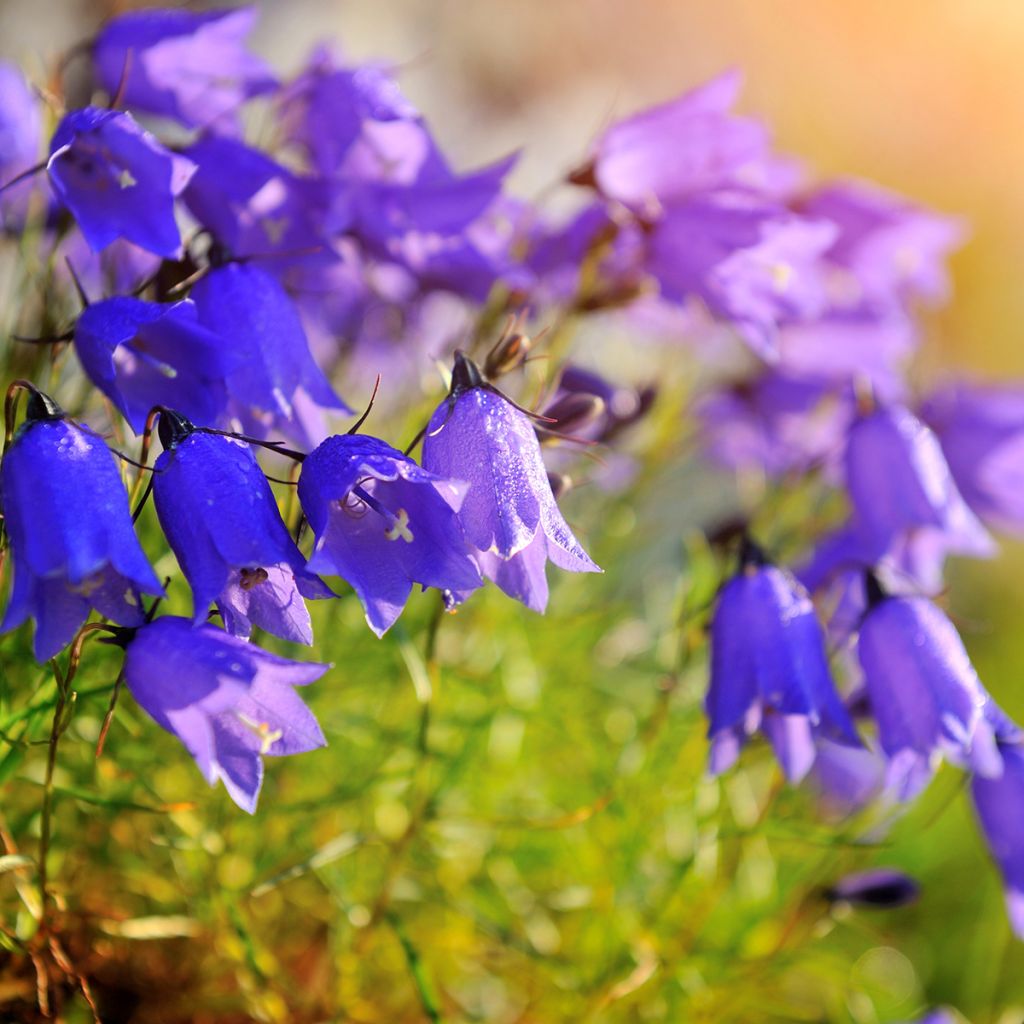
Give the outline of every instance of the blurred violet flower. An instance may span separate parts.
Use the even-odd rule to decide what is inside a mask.
[[[834,243],[827,253],[828,260],[849,275],[849,287],[866,304],[879,306],[902,305],[917,297],[935,304],[946,298],[950,287],[945,259],[964,241],[965,229],[961,221],[932,213],[872,184],[858,181],[847,181],[828,185],[804,199],[799,208],[804,215],[829,221],[839,229]]]
[[[93,59],[99,83],[113,97],[125,79],[121,99],[125,105],[152,114],[174,119],[188,127],[208,127],[231,130],[237,126],[236,111],[247,98],[273,89],[277,81],[265,63],[246,50],[246,40],[258,15],[254,6],[197,13],[177,8],[127,12],[108,22],[93,42]]]
[[[996,526],[1018,532],[1024,529],[1024,389],[1019,385],[976,385],[955,382],[934,392],[924,404],[922,415],[937,436],[956,484],[968,505],[981,517]]]
[[[209,624],[194,626],[188,619],[166,615],[138,629],[126,644],[124,679],[135,700],[163,728],[179,738],[211,786],[221,778],[232,800],[245,811],[254,813],[263,779],[263,757],[296,754],[327,745],[314,716],[293,689],[317,680],[330,666],[324,664],[295,662],[271,654]]]
[[[466,485],[455,479],[426,471],[405,455],[376,438],[359,435],[338,435],[328,438],[304,460],[298,486],[299,498],[316,538],[308,568],[325,575],[339,575],[352,585],[365,609],[367,622],[379,637],[398,619],[414,585],[460,591],[476,589],[482,581],[467,546],[456,515],[465,497]]]
[[[123,626],[134,626],[142,622],[139,592],[162,595],[163,590],[135,536],[126,492],[116,460],[101,438],[67,420],[53,402],[39,392],[30,394],[27,417],[0,463],[0,501],[13,558],[14,573],[9,603],[0,628],[0,633],[14,629],[31,616],[35,621],[34,653],[37,661],[44,662],[65,647],[93,609]]]
[[[19,175],[32,169],[38,164],[42,139],[40,104],[19,68],[5,62],[0,62],[0,186],[5,185]],[[28,210],[29,201],[34,186],[31,180],[27,179],[0,193],[0,225],[11,230],[20,230]]]
[[[159,419],[159,434],[165,449],[156,462],[153,478],[153,497],[161,526],[193,592],[194,622],[205,622],[210,603],[216,603],[229,633],[248,639],[254,626],[288,640],[311,645],[313,638],[310,617],[303,598],[331,598],[332,592],[310,571],[282,519],[271,489],[248,444],[224,436],[204,432],[173,412],[163,410]]]
[[[230,256],[265,257],[267,266],[276,271],[295,265],[330,261],[334,255],[326,236],[347,228],[350,214],[331,210],[330,196],[323,182],[299,176],[260,151],[223,136],[203,136],[186,150],[186,154],[198,167],[183,196],[189,210]]]
[[[825,895],[829,902],[850,904],[854,906],[885,909],[902,907],[916,902],[920,894],[920,885],[912,878],[903,872],[887,868],[875,868],[845,876],[828,888]]]
[[[182,254],[181,236],[175,219],[175,198],[182,193],[196,169],[191,160],[166,149],[155,137],[141,128],[128,113],[91,107],[69,112],[59,124],[52,139],[47,170],[55,195],[70,211],[91,247],[98,251],[120,237],[160,256],[175,258]]]
[[[548,560],[567,572],[600,572],[567,526],[554,498],[536,434],[528,416],[485,382],[478,368],[461,351],[456,353],[450,394],[432,415],[423,442],[423,466],[440,477],[467,481],[470,487],[459,510],[459,519],[484,575],[495,582],[505,593],[541,613],[547,606],[546,564]]]
[[[729,71],[672,101],[651,108],[616,123],[599,138],[591,162],[572,176],[580,184],[593,184],[603,196],[618,201],[643,215],[658,211],[660,205],[671,203],[700,192],[742,182],[746,175],[757,175],[751,167],[767,156],[768,132],[762,123],[730,113],[743,83],[738,71]]]
[[[347,414],[353,411],[340,400],[313,359],[304,327],[294,302],[276,278],[253,263],[231,262],[213,268],[193,286],[189,296],[196,305],[199,323],[223,338],[225,346],[238,354],[240,366],[226,380],[229,396],[237,406],[244,429],[254,433],[278,430],[306,445],[316,445],[325,432],[322,410],[331,410]]]
[[[97,252],[91,249],[81,231],[72,228],[60,240],[54,252],[53,273],[68,288],[81,286],[85,293],[92,295],[119,295],[132,294],[158,271],[162,261],[160,256],[123,239],[116,240]],[[69,270],[69,265],[74,268],[74,278]]]
[[[880,745],[889,762],[886,787],[899,800],[913,799],[928,783],[942,754],[987,778],[998,776],[1003,769],[996,738],[1016,734],[1016,728],[1000,711],[979,680],[954,626],[938,607],[925,598],[886,596],[874,576],[867,578],[868,607],[858,634],[857,651],[873,718],[877,722]]]
[[[179,410],[191,420],[206,425],[222,423],[226,417],[228,396],[225,381],[242,363],[246,354],[233,352],[224,339],[199,323],[195,305],[189,299],[171,304],[151,303],[124,295],[92,303],[81,314],[74,330],[74,345],[81,363],[92,382],[114,403],[137,433],[141,432],[150,409],[159,404]]]
[[[974,775],[971,784],[975,809],[992,854],[1003,876],[1008,914],[1014,931],[1019,938],[1024,939],[1024,815],[1020,812],[1024,803],[1024,747],[1018,742],[999,744],[1003,767],[1002,773],[995,776]]]
[[[805,781],[817,793],[823,814],[835,818],[843,818],[860,811],[882,794],[884,787],[886,761],[877,751],[867,746],[855,747],[817,736],[814,763]]]
[[[650,229],[646,267],[661,285],[661,294],[668,300],[682,302],[695,297],[703,302],[711,313],[731,324],[758,357],[772,362],[778,357],[778,326],[785,321],[812,319],[825,311],[828,300],[820,257],[833,241],[836,229],[825,221],[800,218],[779,207],[739,192],[702,195],[672,208]]]
[[[721,590],[712,620],[710,678],[705,704],[711,741],[710,768],[717,775],[733,765],[744,742],[758,730],[765,732],[787,778],[794,783],[804,778],[815,761],[817,736],[858,747],[861,743],[834,686],[827,662],[822,630],[807,592],[791,574],[766,562],[762,552],[745,540],[738,573]]]

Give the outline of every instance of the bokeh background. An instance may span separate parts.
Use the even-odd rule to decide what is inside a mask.
[[[275,765],[258,819],[243,819],[221,794],[200,793],[196,807],[153,815],[141,810],[198,786],[179,748],[126,706],[110,739],[114,753],[94,768],[87,741],[106,705],[101,697],[78,720],[82,753],[69,753],[59,820],[61,879],[89,923],[77,952],[122,996],[123,1020],[830,1020],[885,1024],[948,1003],[978,1023],[1024,1020],[1024,953],[1003,920],[999,882],[977,837],[956,773],[944,773],[918,808],[876,840],[815,824],[804,798],[784,793],[773,799],[770,826],[758,820],[773,783],[763,760],[720,786],[702,780],[701,668],[681,656],[693,639],[679,625],[678,568],[700,572],[701,550],[686,545],[720,492],[694,497],[671,462],[676,408],[666,406],[650,431],[665,454],[596,522],[584,495],[570,506],[609,572],[601,581],[564,581],[544,621],[489,597],[443,628],[438,648],[444,676],[430,725],[437,755],[421,758],[420,643],[431,609],[415,605],[393,643],[376,646],[351,602],[336,603],[316,620],[338,691],[312,700],[333,746],[312,770]],[[353,60],[388,59],[456,162],[467,168],[523,147],[512,185],[528,197],[546,195],[608,121],[737,65],[747,76],[742,108],[771,123],[779,143],[822,175],[862,175],[967,221],[971,239],[953,259],[954,301],[930,317],[923,375],[954,366],[1005,379],[1024,375],[1024,185],[1024,5],[1013,0],[633,0],[266,0],[254,44],[282,72],[295,70],[316,41],[332,37]],[[949,604],[984,680],[1010,712],[1024,714],[1024,552],[1010,540],[997,564],[953,567]],[[40,74],[50,59],[125,5],[51,0],[1,0],[0,54]],[[835,918],[816,903],[816,886],[875,862],[905,868],[923,883],[923,899],[910,910]],[[91,774],[106,803],[74,798]]]

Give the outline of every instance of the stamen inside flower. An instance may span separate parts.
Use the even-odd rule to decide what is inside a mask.
[[[409,526],[409,516],[405,508],[399,508],[395,514],[385,507],[362,487],[357,484],[350,493],[383,518],[387,524],[385,535],[388,540],[394,540],[401,539],[407,543],[411,543],[414,539],[414,535]]]
[[[258,722],[250,718],[241,712],[236,712],[237,718],[260,738],[261,743],[260,750],[261,755],[268,754],[273,744],[283,736],[283,730],[279,729],[273,730],[268,722]]]
[[[269,577],[265,569],[257,567],[253,569],[243,568],[240,572],[240,586],[244,591],[248,591],[258,584],[266,581]]]

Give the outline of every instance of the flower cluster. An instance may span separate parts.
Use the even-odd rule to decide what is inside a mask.
[[[722,584],[711,622],[708,710],[712,771],[725,771],[757,732],[767,736],[789,781],[808,780],[842,803],[913,798],[945,757],[969,770],[980,820],[1008,882],[1014,925],[1024,935],[1024,737],[983,688],[952,623],[937,604],[947,555],[990,556],[996,547],[989,529],[1024,527],[1019,481],[1024,428],[1024,392],[953,382],[920,399],[911,391],[905,368],[922,338],[917,308],[947,294],[946,257],[963,239],[963,226],[862,181],[812,184],[798,163],[776,152],[762,123],[732,112],[741,80],[730,72],[679,98],[611,125],[567,179],[580,204],[562,223],[505,190],[514,157],[468,173],[455,169],[386,66],[351,66],[320,49],[294,79],[282,81],[246,47],[253,9],[193,13],[182,10],[127,13],[108,24],[89,45],[96,104],[67,110],[46,137],[46,116],[18,69],[0,66],[0,212],[6,234],[41,245],[48,294],[68,301],[37,311],[40,334],[67,317],[73,282],[83,308],[52,342],[71,342],[82,374],[104,398],[111,418],[90,428],[24,380],[28,411],[15,432],[10,399],[0,492],[13,573],[3,631],[34,619],[36,658],[53,658],[97,611],[125,651],[124,677],[133,696],[244,809],[254,810],[265,756],[309,751],[325,739],[293,686],[313,682],[327,666],[280,659],[250,641],[255,629],[310,646],[314,632],[306,601],[336,596],[324,576],[350,585],[378,636],[395,624],[415,587],[431,590],[451,610],[487,582],[538,613],[549,603],[547,563],[576,574],[599,571],[559,510],[577,444],[608,448],[650,410],[658,389],[607,379],[594,365],[553,364],[536,413],[517,401],[534,340],[523,329],[524,310],[551,324],[600,314],[703,355],[713,377],[695,406],[705,457],[731,471],[841,493],[845,513],[786,569],[744,535],[736,572]],[[162,587],[136,537],[126,486],[102,431],[121,422],[147,440],[155,422],[162,448],[144,490],[193,596],[193,618],[155,614]],[[392,411],[417,405],[431,356],[446,368],[446,395],[435,394],[408,448],[338,424],[375,376]],[[286,522],[255,448],[280,465],[292,459],[300,518]],[[623,486],[636,467],[614,452],[591,475],[601,487]],[[252,104],[262,105],[265,147],[248,141],[245,121]],[[487,350],[496,315],[510,315],[506,332]],[[37,346],[37,372],[55,349]]]

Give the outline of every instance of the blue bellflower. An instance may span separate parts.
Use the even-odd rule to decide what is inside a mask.
[[[216,603],[228,632],[248,639],[254,625],[290,641],[312,644],[310,615],[302,598],[329,598],[333,594],[305,565],[305,560],[285,526],[270,487],[248,444],[224,436],[203,432],[175,413],[162,411],[160,421],[160,438],[166,449],[156,462],[153,479],[153,496],[161,526],[192,589],[196,624],[205,620],[210,603]]]
[[[40,104],[20,70],[12,64],[0,61],[0,186],[37,165],[41,141],[41,121]],[[0,226],[13,228],[24,222],[34,185],[27,179],[0,193]]]
[[[119,296],[91,304],[81,314],[74,330],[74,345],[80,361],[91,381],[114,403],[137,433],[141,431],[150,409],[160,404],[177,409],[193,421],[210,425],[222,422],[226,417],[228,397],[225,379],[246,359],[246,352],[233,352],[220,336],[199,323],[195,304],[188,300],[170,304],[153,303],[126,296]]]
[[[981,683],[953,624],[936,605],[922,597],[886,596],[873,575],[867,578],[867,610],[860,627],[856,646],[872,714],[877,723],[879,742],[888,760],[887,787],[899,800],[911,799],[927,785],[942,754],[970,768],[983,777],[997,777],[1003,768],[996,738],[1016,734],[1016,727],[1003,715]]]
[[[10,599],[0,632],[11,630],[32,616],[36,623],[34,646],[36,659],[44,662],[65,647],[92,609],[120,624],[132,627],[142,621],[139,593],[161,594],[163,590],[135,536],[127,496],[116,459],[100,438],[66,420],[58,408],[42,394],[31,395],[28,416],[0,464],[0,496],[13,558],[14,576]]]
[[[353,586],[365,609],[367,621],[375,633],[382,636],[400,615],[414,584],[446,590],[472,590],[482,583],[467,546],[456,515],[465,495],[464,483],[427,471],[379,439],[358,435],[341,435],[328,438],[304,460],[298,486],[299,498],[316,538],[309,568],[325,575],[340,575]]]
[[[744,742],[759,729],[766,734],[789,781],[801,781],[815,762],[817,736],[852,746],[861,744],[848,714],[835,689],[827,663],[823,633],[808,593],[790,573],[766,562],[763,553],[749,542],[745,542],[739,572],[721,590],[712,622],[710,681],[705,703],[712,747],[710,765],[716,775],[733,765]]]
[[[235,804],[253,814],[263,779],[263,757],[296,754],[327,745],[315,718],[293,689],[317,680],[330,666],[324,664],[295,662],[274,655],[208,624],[195,626],[186,618],[163,616],[137,630],[126,646],[124,679],[135,700],[161,726],[182,742],[211,786],[221,779]]]
[[[555,501],[536,434],[527,416],[483,380],[478,368],[461,353],[457,353],[450,394],[432,415],[423,444],[423,467],[444,478],[464,480],[471,486],[458,513],[467,540],[474,549],[482,572],[507,594],[540,613],[547,607],[548,591],[545,569],[549,560],[562,569],[574,572],[599,572],[566,523]]]
[[[125,112],[89,107],[68,113],[58,126],[51,141],[47,171],[57,198],[70,210],[91,247],[97,251],[121,237],[160,256],[175,258],[182,254],[181,236],[175,219],[175,198],[183,191],[196,169],[193,161],[169,151]]]
[[[237,403],[244,428],[252,433],[260,429],[278,429],[306,445],[316,444],[323,436],[323,423],[316,423],[317,410],[331,409],[344,413],[352,412],[335,393],[310,353],[308,339],[295,304],[278,281],[266,271],[250,263],[228,263],[211,270],[195,284],[189,297],[196,303],[200,323],[216,333],[245,361],[227,379],[228,394]]]
[[[1024,939],[1024,808],[1024,746],[1017,742],[999,745],[1004,770],[996,777],[987,777],[976,774],[972,779],[972,792],[975,808],[991,852],[1003,875],[1007,908],[1012,927],[1019,938]]]
[[[257,12],[252,6],[199,13],[183,10],[148,10],[125,13],[106,24],[93,43],[93,58],[99,82],[113,96],[124,81],[122,99],[127,106],[152,114],[172,118],[187,126],[232,129],[237,123],[236,111],[247,98],[273,89],[277,82],[265,63],[246,50],[245,41],[253,27]]]

